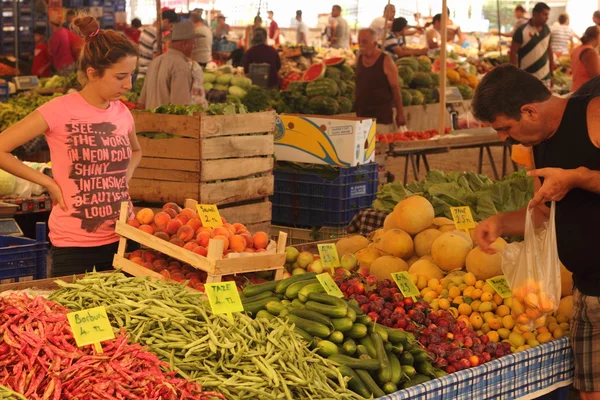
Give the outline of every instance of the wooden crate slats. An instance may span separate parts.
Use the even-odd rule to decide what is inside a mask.
[[[214,275],[226,275],[235,271],[235,273],[244,273],[269,270],[281,268],[285,263],[286,256],[284,252],[279,254],[271,254],[261,255],[260,263],[255,262],[253,258],[259,256],[240,257],[217,260]]]
[[[164,114],[158,114],[146,112],[132,112],[137,133],[167,133],[183,137],[200,138],[200,131],[201,122],[199,117],[193,116],[188,116]]]
[[[260,223],[271,220],[272,212],[272,203],[267,201],[260,201],[260,202],[244,205],[231,207],[219,208],[219,212],[221,216],[227,219],[227,221],[239,222],[245,225]],[[256,231],[251,231],[249,232],[253,233]]]
[[[137,277],[150,277],[154,279],[165,279],[162,275],[154,271],[133,262],[123,257],[116,253],[113,259],[113,267],[116,269],[120,269],[128,273]]]
[[[179,171],[175,170],[159,169],[142,168],[138,167],[135,171],[133,177],[143,179],[149,179],[159,181],[184,182],[198,182],[200,175],[198,172]]]
[[[238,178],[241,176],[247,176],[265,173],[272,173],[274,165],[274,160],[272,156],[267,157],[259,157],[243,158],[227,159],[203,160],[201,165],[200,180],[204,182],[210,181],[232,179]]]
[[[274,193],[274,175],[252,178],[240,180],[236,180],[218,183],[200,184],[200,195],[195,198],[200,198],[200,202],[204,204],[215,204],[220,205],[267,197]]]
[[[156,181],[149,179],[132,179],[129,183],[129,192],[132,199],[138,201],[142,201],[152,203],[158,203],[175,202],[181,205],[186,198],[199,198],[199,192],[200,188],[198,183],[160,181]]]
[[[206,138],[209,137],[266,132],[273,132],[275,129],[275,111],[266,111],[268,112],[229,115],[203,116],[200,118],[201,136]]]
[[[170,159],[181,159],[198,161],[200,152],[200,142],[196,139],[182,138],[160,139],[153,139],[137,136],[141,147],[143,157],[154,157]]]
[[[186,160],[166,158],[157,158],[148,156],[144,154],[138,168],[159,169],[167,170],[172,171],[178,171],[201,172],[201,162],[199,159],[191,160]]]
[[[233,136],[228,136],[206,139],[201,139],[200,150],[200,159],[203,160],[232,158],[245,157],[249,157],[274,154],[274,137],[270,134],[265,135]]]

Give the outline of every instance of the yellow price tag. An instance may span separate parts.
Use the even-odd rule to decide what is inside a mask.
[[[322,264],[324,268],[330,268],[332,273],[334,272],[334,269],[340,266],[339,258],[335,244],[331,243],[327,244],[318,244],[318,249]]]
[[[200,217],[202,223],[204,227],[208,227],[212,228],[224,225],[223,224],[220,214],[216,205],[212,204],[197,204],[197,211]]]
[[[67,317],[73,333],[77,346],[81,347],[86,345],[93,344],[98,353],[102,353],[102,348],[100,344],[102,341],[114,339],[115,338],[113,330],[109,320],[104,306],[100,306],[94,308],[68,313]]]
[[[505,276],[501,275],[502,276],[497,276],[486,280],[486,282],[490,284],[495,291],[503,298],[508,298],[512,296],[512,292],[510,286],[506,280]]]
[[[452,215],[452,217],[456,225],[456,228],[460,230],[466,230],[474,228],[476,226],[469,206],[464,206],[462,207],[452,207],[450,208]]]
[[[323,273],[316,276],[316,277],[323,287],[326,293],[332,296],[340,298],[344,297],[343,293],[335,282],[330,274],[326,273]]]
[[[244,308],[238,291],[235,282],[231,281],[221,282],[205,284],[205,291],[208,297],[211,308],[214,314],[228,314],[232,320],[233,318],[231,314],[235,312],[243,312]]]
[[[396,272],[391,274],[391,275],[401,292],[404,297],[410,297],[416,300],[416,297],[420,295],[420,292],[413,282],[408,272],[404,271],[402,272]]]

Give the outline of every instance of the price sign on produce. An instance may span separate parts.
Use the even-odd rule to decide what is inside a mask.
[[[333,274],[335,268],[339,267],[340,263],[339,258],[335,244],[332,243],[328,244],[321,244],[317,245],[322,264],[324,268],[330,268]]]
[[[332,296],[340,298],[344,297],[344,295],[333,279],[329,273],[323,273],[316,276],[316,277],[323,287],[326,293]]]
[[[205,284],[205,290],[208,297],[211,308],[214,314],[228,314],[232,319],[234,318],[230,315],[235,312],[243,312],[244,308],[238,291],[235,282],[228,281],[230,282],[225,282],[209,283]]]
[[[104,306],[100,306],[94,308],[68,313],[67,317],[73,333],[77,346],[81,347],[86,345],[93,344],[98,353],[103,353],[102,348],[100,343],[106,340],[110,340],[115,338],[113,330],[109,320]]]
[[[404,297],[411,297],[416,302],[416,297],[420,295],[420,292],[413,282],[410,276],[405,270],[401,272],[391,273],[393,279],[397,285],[401,292]]]
[[[486,280],[486,282],[490,284],[495,291],[503,298],[508,298],[512,296],[512,292],[508,283],[504,275],[500,275],[502,276],[497,276]]]
[[[469,206],[464,206],[462,207],[452,207],[450,208],[452,215],[454,221],[457,229],[462,230],[466,230],[474,228],[476,226]]]
[[[223,224],[220,214],[216,205],[212,204],[197,204],[197,211],[200,217],[202,223],[204,227],[208,227],[212,228],[224,225]]]

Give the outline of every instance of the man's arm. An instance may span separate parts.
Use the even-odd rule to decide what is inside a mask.
[[[426,55],[428,51],[426,48],[418,49],[406,48],[408,47],[402,46],[395,46],[393,49],[394,53],[399,57],[411,56],[416,55]]]
[[[518,52],[521,46],[521,44],[517,42],[513,35],[513,41],[511,42],[510,55],[510,64],[511,64],[518,67]]]
[[[396,107],[397,116],[396,117],[396,125],[400,126],[404,126],[406,122],[403,111],[402,100],[399,84],[398,78],[398,74],[397,69],[391,57],[386,55],[384,59],[384,72],[387,78],[393,94]]]
[[[550,45],[551,41],[550,40],[547,50],[547,55],[549,60],[550,70],[550,74],[552,78],[553,72],[555,70],[554,55],[552,50],[552,46]]]

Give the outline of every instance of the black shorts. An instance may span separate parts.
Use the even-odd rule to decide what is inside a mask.
[[[52,264],[51,273],[51,277],[57,277],[74,275],[94,271],[104,271],[112,269],[113,259],[117,251],[119,242],[117,242],[101,246],[89,247],[58,247],[52,246],[51,251]],[[139,246],[136,242],[128,241],[128,251],[132,251]]]

